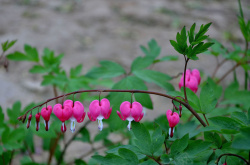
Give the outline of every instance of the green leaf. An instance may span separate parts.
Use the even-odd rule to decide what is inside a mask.
[[[237,133],[242,124],[239,122],[231,118],[219,116],[220,117],[215,117],[209,118],[209,121],[215,125],[216,126],[221,128],[223,132],[223,128],[226,132],[226,130],[233,130],[233,132],[231,132],[231,133],[235,132],[233,133]]]
[[[132,72],[134,73],[134,74],[141,79],[145,81],[150,83],[154,83],[161,87],[165,89],[168,89],[167,82],[168,81],[172,79],[171,77],[163,73],[157,71],[149,70],[137,70]],[[169,90],[173,90],[175,89],[171,89]]]
[[[77,65],[75,68],[71,68],[70,71],[70,77],[73,78],[79,76],[79,75],[81,72],[82,68],[82,64]]]
[[[18,101],[14,103],[12,107],[12,109],[9,109],[8,107],[7,112],[8,116],[10,120],[9,122],[13,124],[15,124],[19,121],[17,119],[21,114],[21,103],[22,102]]]
[[[250,150],[250,127],[244,127],[246,128],[241,128],[240,131],[241,134],[237,134],[233,140],[232,144],[232,148],[244,150]]]
[[[100,163],[104,165],[117,165],[118,161],[119,163],[119,165],[127,165],[128,162],[126,160],[119,156],[112,154],[108,154],[104,157],[99,155],[95,155],[91,157]]]
[[[117,147],[110,150],[106,151],[108,153],[112,153],[118,155],[118,150],[121,148],[125,148],[130,150],[134,152],[139,160],[144,158],[147,157],[143,154],[141,154],[141,151],[136,146],[132,145],[121,145]]]
[[[208,83],[202,87],[200,95],[200,100],[201,110],[203,114],[206,114],[212,111],[215,107],[217,103],[217,99],[215,98],[213,89],[212,89]]]
[[[147,155],[151,155],[151,153],[149,149],[151,145],[151,140],[150,135],[148,131],[143,124],[136,122],[132,122],[132,131],[133,133],[136,138],[135,143],[137,147],[141,150],[141,152]]]
[[[6,56],[9,60],[18,61],[30,61],[30,59],[24,54],[20,52],[17,52],[16,50],[16,52],[9,54]]]
[[[222,142],[221,138],[220,137],[217,133],[208,132],[204,132],[204,137],[205,141],[216,143],[214,144],[219,148],[221,148]]]
[[[169,61],[177,61],[179,59],[178,56],[174,55],[167,55],[169,56],[165,56],[159,59],[158,61],[156,60],[154,60],[158,62]]]
[[[1,105],[0,108],[0,128],[1,126],[4,122],[4,115]]]
[[[9,141],[16,142],[24,139],[25,135],[25,129],[23,128],[18,128],[14,130],[9,134],[8,141],[11,142]]]
[[[189,38],[189,42],[191,45],[194,40],[194,34],[196,23],[194,23],[191,27],[189,33],[188,32]]]
[[[190,140],[190,141],[187,148],[183,151],[186,152],[189,156],[193,156],[201,152],[206,150],[210,147],[212,143],[210,142],[205,142],[201,140]]]
[[[39,56],[36,48],[34,47],[29,46],[31,45],[25,44],[24,47],[25,53],[26,51],[26,56],[31,60],[29,61],[39,62]]]
[[[87,128],[85,127],[80,130],[81,137],[79,138],[75,138],[78,140],[80,140],[84,142],[90,142],[90,134]]]
[[[184,150],[188,145],[189,135],[187,134],[180,139],[175,140],[171,146],[171,155],[175,156],[176,155]]]
[[[99,62],[101,66],[102,67],[95,67],[90,70],[86,75],[86,77],[95,78],[111,78],[119,76],[126,73],[126,72],[123,67],[119,64],[111,61],[101,61]]]
[[[143,162],[138,165],[158,165],[158,163],[157,163],[151,159],[148,160]]]
[[[151,140],[152,138],[151,147],[151,151],[153,155],[161,148],[164,142],[165,138],[165,137],[166,136],[162,135],[162,131],[160,127],[159,127],[157,128],[156,128],[152,135],[152,136]]]
[[[169,155],[165,154],[161,156],[161,159],[164,164],[169,164],[170,162],[170,160]]]
[[[9,42],[8,40],[0,45],[2,45],[2,49],[4,53],[6,51],[13,46],[16,42],[18,40],[13,40]]]
[[[172,40],[170,40],[170,44],[174,47],[175,50],[181,54],[184,54],[183,50],[181,49],[176,41]]]
[[[74,163],[76,164],[74,165],[87,165],[87,163],[80,159],[75,159]]]
[[[148,50],[146,47],[142,46],[140,46],[141,49],[145,55],[151,57],[155,58],[160,55],[161,49],[161,48],[158,44],[155,39],[151,39],[148,43]]]
[[[126,89],[143,90],[147,90],[147,87],[142,80],[136,77],[132,76],[128,76],[120,81],[116,84],[114,86],[112,89]],[[153,107],[151,99],[149,95],[147,94],[139,93],[135,93],[134,96],[135,96],[135,100],[141,103],[142,105],[143,106],[149,109],[153,109]],[[120,101],[118,102],[122,102],[125,100],[121,100],[122,98],[116,98],[120,100]],[[115,96],[117,97],[117,94],[112,94],[109,96]],[[131,97],[131,94],[127,94],[130,95]]]
[[[48,69],[40,65],[35,65],[28,71],[31,73],[41,73],[42,74],[48,72]]]
[[[132,151],[128,149],[124,148],[120,148],[118,151],[119,155],[129,162],[131,165],[138,165],[139,163],[139,161],[137,155]]]
[[[109,129],[105,128],[100,132],[100,133],[95,136],[94,140],[95,142],[98,141],[102,140],[106,138],[107,138],[107,137],[109,134]]]
[[[248,120],[246,114],[243,112],[233,112],[231,116],[232,118],[240,122],[244,125],[248,125]]]
[[[135,58],[131,65],[131,72],[138,70],[139,70],[149,67],[152,63],[153,65],[154,59],[154,58],[149,56],[145,56],[147,57],[139,57]]]

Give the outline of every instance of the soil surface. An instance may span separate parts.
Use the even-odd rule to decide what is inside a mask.
[[[170,55],[175,55],[179,56],[180,61],[162,63],[155,65],[154,69],[168,74],[173,76],[183,71],[184,65],[184,60],[182,56],[177,53],[169,43],[169,39],[175,39],[175,35],[185,25],[188,29],[195,21],[198,26],[211,22],[213,23],[208,32],[211,38],[215,38],[231,49],[231,42],[235,42],[244,48],[244,41],[237,22],[238,6],[238,0],[155,0],[51,0],[0,0],[0,42],[17,39],[18,41],[15,45],[7,54],[16,50],[23,51],[23,45],[26,43],[32,46],[37,47],[40,53],[46,46],[57,53],[56,54],[64,53],[65,55],[62,61],[62,65],[67,71],[79,64],[83,64],[83,74],[87,72],[91,67],[96,66],[100,60],[112,60],[119,63],[125,68],[129,70],[132,60],[138,56],[143,55],[139,47],[141,45],[146,45],[149,40],[153,38],[157,41],[162,48],[161,56]],[[33,75],[28,72],[32,65],[31,63],[23,62],[16,62],[10,61],[9,70],[7,73],[2,66],[0,69],[0,104],[4,110],[12,105],[15,101],[20,100],[23,107],[31,102],[41,102],[53,97],[53,92],[52,88],[39,86],[42,80],[41,75]],[[199,55],[200,60],[196,61],[192,61],[188,64],[188,68],[197,68],[205,72],[206,75],[211,75],[215,69],[216,61],[214,57],[206,55]],[[152,120],[160,114],[166,113],[167,107],[171,107],[170,102],[161,97],[152,97],[154,104],[155,111],[148,111],[146,119]],[[88,152],[91,146],[75,143],[67,149],[66,160],[70,160]],[[250,18],[250,0],[242,0],[242,5],[246,18]],[[234,63],[227,63],[218,71],[217,76],[219,77],[232,67]],[[35,159],[41,162],[48,154],[37,152]],[[152,84],[147,84],[150,90],[161,91],[158,87]],[[175,86],[176,90],[179,79],[175,79],[171,81]],[[90,126],[95,133],[96,131],[96,124]],[[71,132],[66,132],[67,139],[71,136]],[[243,73],[241,69],[237,69],[238,73]],[[232,75],[228,75],[227,79],[232,79]],[[225,86],[228,81],[222,82]],[[243,76],[240,74],[239,79]],[[17,160],[14,164],[18,164]]]

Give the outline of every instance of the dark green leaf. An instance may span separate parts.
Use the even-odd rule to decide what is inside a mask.
[[[212,143],[210,142],[205,142],[201,140],[193,140],[189,142],[188,147],[183,151],[186,152],[188,155],[193,156],[201,152],[206,150],[210,147]]]
[[[183,51],[179,46],[177,42],[173,40],[170,40],[171,45],[173,46],[175,50],[181,54],[182,54],[186,53],[184,52]]]
[[[152,135],[151,150],[153,155],[161,148],[164,142],[165,138],[165,137],[166,136],[162,135],[162,131],[160,127],[159,127],[157,128],[156,128]]]
[[[6,51],[13,46],[16,42],[18,40],[13,40],[9,42],[8,40],[0,45],[2,45],[2,49],[4,53]]]
[[[212,89],[208,83],[202,87],[200,95],[200,100],[201,110],[203,114],[207,114],[208,113],[214,109],[217,103],[217,99],[215,98],[213,89]]]
[[[175,140],[173,144],[171,146],[171,155],[174,155],[172,156],[176,155],[184,150],[188,145],[189,135],[187,134],[180,139]]]
[[[80,159],[75,159],[74,163],[76,164],[74,165],[87,165],[87,163]]]
[[[188,32],[189,38],[189,42],[191,45],[194,40],[194,33],[196,24],[194,23],[191,27],[189,33]]]
[[[240,131],[241,134],[236,135],[233,141],[232,146],[233,148],[245,150],[250,150],[250,127],[245,127],[247,128],[241,128]]]
[[[119,155],[129,162],[131,165],[138,165],[139,163],[139,162],[138,158],[136,154],[130,150],[125,148],[120,148],[118,151]]]
[[[136,138],[135,142],[137,147],[141,150],[141,152],[147,155],[151,155],[151,153],[149,149],[151,145],[151,140],[150,135],[148,131],[143,124],[136,122],[132,122],[132,129],[133,133]]]
[[[241,126],[242,124],[239,122],[231,118],[219,116],[220,117],[215,117],[209,118],[209,121],[215,125],[221,128],[221,129],[230,130],[234,130],[232,131],[237,132]]]
[[[118,161],[119,163],[119,165],[126,165],[129,163],[126,160],[119,156],[112,154],[108,154],[104,157],[99,155],[95,155],[91,157],[100,163],[104,165],[117,165]]]
[[[155,160],[150,159],[148,160],[143,162],[138,165],[157,165],[159,164],[154,161]]]

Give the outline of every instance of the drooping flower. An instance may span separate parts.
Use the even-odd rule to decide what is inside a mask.
[[[41,113],[39,112],[35,115],[36,121],[36,131],[38,131],[40,127],[40,119]]]
[[[61,131],[64,132],[66,131],[66,127],[65,122],[67,120],[69,120],[73,113],[72,108],[71,106],[67,105],[63,105],[63,106],[60,104],[56,104],[56,106],[55,104],[53,108],[53,112],[57,117],[58,119],[62,121]]]
[[[227,162],[226,162],[222,165],[227,165]]]
[[[65,106],[66,105],[70,105],[68,106],[72,107],[72,115],[70,119],[71,121],[71,128],[70,128],[72,132],[72,134],[75,130],[75,122],[78,121],[76,122],[80,123],[84,120],[86,112],[85,114],[84,109],[84,107],[81,102],[78,101],[74,102],[71,100],[66,100],[63,105]]]
[[[130,102],[127,101],[123,102],[120,106],[120,111],[121,112],[117,111],[118,116],[123,120],[128,120],[129,122],[128,127],[127,125],[128,130],[131,130],[131,121],[133,121],[133,120],[137,122],[138,122],[143,118],[144,114],[142,111],[143,111],[143,109],[142,105],[138,102],[134,102],[131,104]]]
[[[110,103],[108,99],[105,98],[103,99],[99,102],[99,100],[96,100],[92,101],[89,107],[89,109],[88,116],[91,121],[96,121],[96,118],[98,121],[98,127],[100,131],[103,129],[103,125],[102,120],[104,119],[108,119],[112,111],[112,108],[110,107]]]
[[[201,77],[200,79],[200,74],[199,70],[195,69],[193,69],[192,73],[189,69],[187,70],[186,71],[186,79],[185,83],[186,87],[191,89],[194,93],[196,93],[198,89],[198,85],[200,84]],[[184,74],[183,74],[180,80],[179,85],[179,89],[184,86]]]
[[[28,118],[27,125],[26,124],[27,130],[30,126],[31,121],[32,117],[32,114],[30,114]]]
[[[49,127],[49,122],[52,111],[52,106],[50,105],[46,106],[48,107],[43,107],[41,111],[41,116],[43,117],[45,126],[45,130],[48,131]]]
[[[175,112],[170,111],[172,110],[167,110],[166,114],[169,124],[170,129],[169,127],[169,133],[170,137],[173,137],[174,129],[174,127],[178,124],[180,119],[178,114]]]

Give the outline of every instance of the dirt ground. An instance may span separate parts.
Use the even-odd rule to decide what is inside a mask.
[[[177,62],[171,62],[158,64],[153,68],[171,75],[175,75],[183,70],[183,66],[184,62],[181,56],[177,54],[169,42],[170,39],[175,39],[175,35],[184,25],[189,28],[195,21],[199,25],[211,22],[213,23],[208,32],[211,38],[215,38],[225,44],[226,46],[231,47],[230,42],[235,42],[243,47],[244,41],[237,22],[238,6],[238,0],[145,0],[40,0],[0,0],[0,43],[8,40],[19,39],[15,45],[8,53],[17,50],[22,50],[25,43],[37,47],[40,53],[46,47],[55,50],[56,54],[62,53],[66,54],[62,62],[62,66],[67,70],[81,63],[84,66],[83,73],[85,73],[93,66],[98,65],[98,61],[103,60],[113,60],[119,63],[128,70],[134,57],[142,55],[139,45],[146,45],[149,40],[154,37],[162,48],[161,56],[168,55],[177,55],[182,59]],[[7,74],[4,68],[0,68],[0,105],[5,109],[12,106],[15,101],[20,100],[23,106],[31,102],[38,102],[53,97],[53,92],[51,88],[40,86],[41,76],[29,74],[28,71],[32,65],[25,62],[10,62],[9,71]],[[216,63],[215,58],[207,55],[199,55],[200,59],[199,61],[189,63],[188,68],[197,68],[209,75],[213,73]],[[168,105],[163,98],[153,97],[155,111],[148,112],[147,119],[152,120],[157,116],[165,112]],[[74,144],[68,149],[66,159],[70,160],[78,155],[81,149],[78,147],[79,151],[74,148],[80,144]],[[242,0],[242,4],[245,15],[249,20],[250,17],[250,0]],[[221,75],[234,64],[228,63],[218,72],[217,77]],[[148,84],[150,90],[160,91],[155,85]],[[176,88],[177,89],[178,80],[172,80]],[[38,156],[37,160],[43,158]],[[228,76],[229,80],[233,76]],[[224,84],[228,84],[225,80]],[[243,71],[238,69],[239,72]]]

